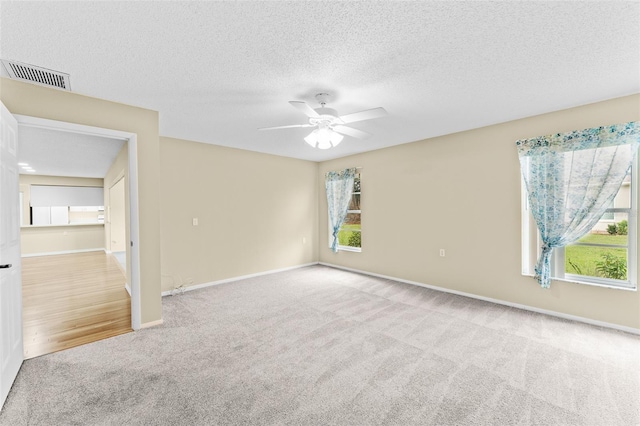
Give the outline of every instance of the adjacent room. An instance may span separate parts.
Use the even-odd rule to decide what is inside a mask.
[[[638,147],[640,143],[640,1],[591,2],[337,2],[16,2],[0,1],[0,100],[2,104],[0,207],[0,425],[96,424],[285,425],[640,425],[640,295],[638,291]]]
[[[123,160],[128,149],[124,140],[58,130],[24,124],[19,126],[19,164],[20,227],[23,285],[23,334],[25,359],[50,353],[131,331],[130,289],[127,283],[126,260],[126,236],[125,169]]]

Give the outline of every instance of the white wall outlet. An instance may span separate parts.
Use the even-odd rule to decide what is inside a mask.
[[[193,218],[192,221],[193,226],[198,226],[198,218]]]
[[[439,253],[441,257],[445,257],[445,249],[440,249]]]

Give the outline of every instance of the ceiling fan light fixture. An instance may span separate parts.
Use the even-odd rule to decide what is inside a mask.
[[[317,134],[317,130],[313,130],[309,135],[307,135],[304,139],[310,146],[315,148],[317,144],[318,138]]]
[[[330,142],[333,148],[334,147],[336,146],[343,140],[344,136],[340,134],[333,131],[331,131]]]
[[[276,129],[314,127],[317,128],[303,139],[312,147],[320,149],[329,149],[338,145],[343,139],[345,135],[355,138],[364,139],[371,136],[369,133],[344,125],[353,122],[362,121],[380,117],[387,115],[386,111],[380,107],[340,116],[335,109],[325,107],[329,95],[326,93],[320,93],[315,96],[322,107],[314,109],[302,101],[288,101],[292,106],[299,110],[308,117],[308,123],[262,128],[258,130],[272,130]]]
[[[317,145],[317,148],[320,149],[328,149],[332,147],[331,142],[327,140],[325,141],[319,141]]]
[[[336,146],[343,140],[343,135],[335,132],[331,129],[326,127],[322,127],[314,130],[308,135],[303,139],[311,146],[315,148],[322,149],[328,149]]]

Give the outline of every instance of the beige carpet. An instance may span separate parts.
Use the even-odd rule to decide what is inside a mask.
[[[1,425],[429,425],[640,425],[640,337],[371,277],[320,266],[315,266],[166,297],[163,302],[165,325],[26,361],[0,415]]]

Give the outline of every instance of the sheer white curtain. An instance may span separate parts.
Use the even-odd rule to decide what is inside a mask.
[[[522,172],[527,189],[531,212],[537,224],[543,243],[541,255],[535,268],[536,278],[543,288],[549,288],[551,279],[550,260],[553,249],[573,243],[589,232],[600,219],[616,195],[631,166],[640,142],[640,121],[600,127],[516,141],[518,149]]]
[[[353,189],[356,168],[351,168],[340,171],[334,171],[326,173],[325,178],[325,186],[327,199],[329,223],[332,231],[332,239],[331,248],[333,252],[338,252],[338,233],[346,217]]]

